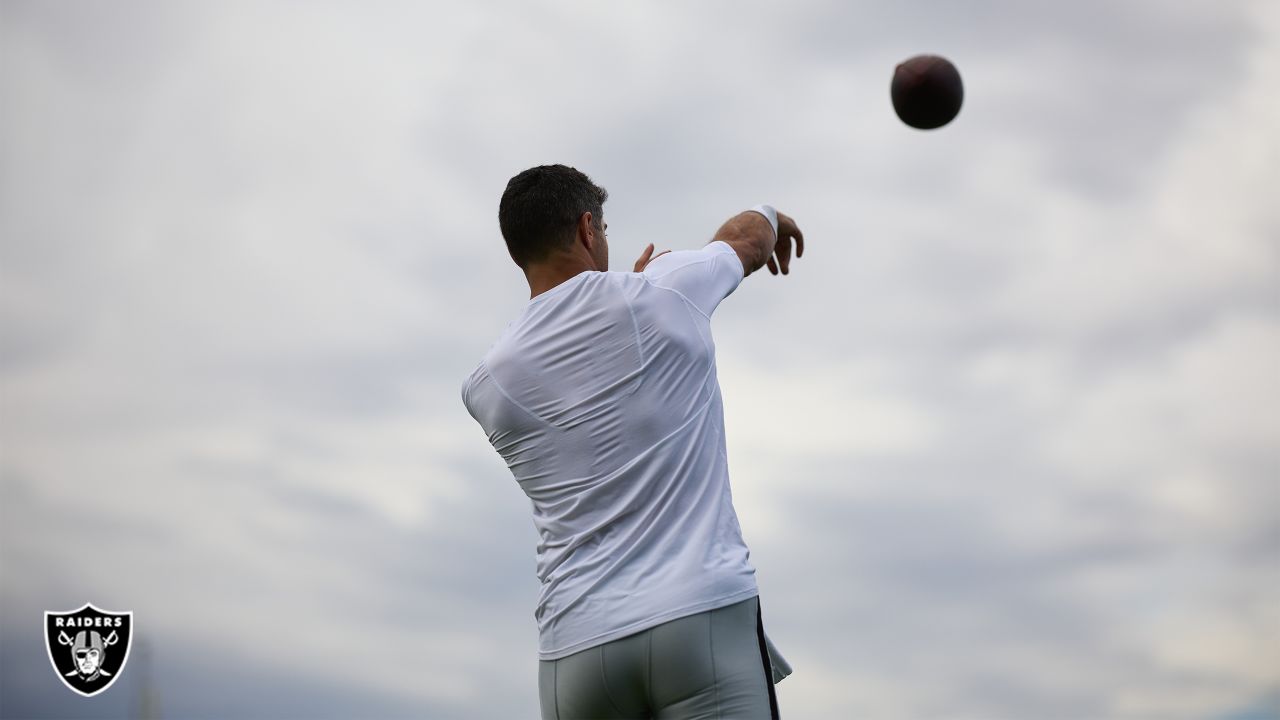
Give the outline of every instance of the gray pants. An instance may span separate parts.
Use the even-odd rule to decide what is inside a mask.
[[[539,691],[542,720],[597,720],[621,718],[702,719],[718,718],[776,720],[778,713],[758,596],[728,606],[672,620],[643,631],[551,661],[539,661]]]

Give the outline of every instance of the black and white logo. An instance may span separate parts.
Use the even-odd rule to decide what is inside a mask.
[[[76,610],[63,612],[45,611],[45,634],[49,657],[55,671],[67,687],[84,697],[91,697],[107,689],[120,675],[128,658],[132,633],[132,611],[114,612],[99,610],[88,603]]]

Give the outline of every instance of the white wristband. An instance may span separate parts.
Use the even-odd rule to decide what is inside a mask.
[[[756,212],[762,214],[769,222],[773,230],[776,239],[778,236],[778,223],[776,210],[771,205],[763,204],[751,208],[750,211]]]

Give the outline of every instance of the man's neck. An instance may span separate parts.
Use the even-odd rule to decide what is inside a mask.
[[[567,258],[560,261],[553,261],[529,266],[525,273],[530,287],[531,299],[584,272],[595,269],[577,258]]]

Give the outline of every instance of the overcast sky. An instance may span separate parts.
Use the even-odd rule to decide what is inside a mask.
[[[627,271],[644,247],[695,249],[735,212],[765,201],[795,217],[808,241],[790,276],[751,275],[714,318],[734,500],[756,568],[766,628],[796,672],[776,688],[786,718],[1239,720],[1280,716],[1280,43],[1280,6],[1263,0],[1075,2],[465,2],[0,2],[0,716],[103,717],[134,713],[147,684],[164,717],[537,717],[534,533],[528,502],[459,400],[460,382],[528,299],[528,284],[506,254],[495,215],[507,179],[533,164],[573,164],[607,189],[612,269]],[[139,644],[118,684],[90,701],[71,694],[52,673],[43,645],[43,612],[84,605],[133,611]],[[959,66],[968,94],[953,124],[927,133],[902,126],[888,103],[893,66],[916,53],[944,54]]]

